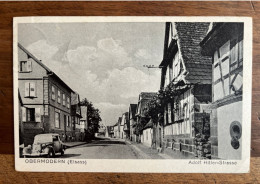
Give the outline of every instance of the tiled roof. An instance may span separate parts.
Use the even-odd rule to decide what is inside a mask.
[[[153,98],[156,94],[155,92],[141,92],[139,96],[139,99],[149,99]]]
[[[201,55],[201,50],[200,43],[204,38],[207,34],[207,32],[209,28],[210,23],[200,22],[176,22],[175,25],[177,32],[177,33],[179,40],[179,48],[181,52],[185,67],[188,72],[188,74],[185,79],[186,79],[188,83],[193,83],[210,84],[211,82],[211,68],[212,64],[211,57]]]

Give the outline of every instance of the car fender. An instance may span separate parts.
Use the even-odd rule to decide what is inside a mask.
[[[26,148],[23,148],[23,154],[31,154],[32,153],[32,149],[28,147],[24,147]]]

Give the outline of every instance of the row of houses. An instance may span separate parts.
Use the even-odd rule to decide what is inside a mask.
[[[243,51],[243,23],[223,23],[219,22],[213,23],[195,22],[166,22],[165,27],[164,51],[162,61],[158,64],[161,71],[161,82],[159,91],[155,93],[150,92],[148,93],[144,92],[140,94],[137,104],[130,104],[129,111],[123,114],[118,120],[114,127],[114,136],[120,138],[128,138],[133,141],[139,142],[159,150],[170,149],[176,152],[179,152],[188,157],[195,156],[200,158],[225,159],[241,159],[242,111]]]
[[[56,74],[45,65],[42,61],[37,58],[19,43],[18,44],[18,64],[19,64],[18,78],[19,114],[19,126],[20,144],[24,144],[26,146],[33,143],[34,136],[43,133],[56,133],[60,134],[63,141],[82,141],[85,137],[85,131],[87,128],[87,108],[80,106],[80,95],[72,89]]]

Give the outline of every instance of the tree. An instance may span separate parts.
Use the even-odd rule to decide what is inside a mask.
[[[99,129],[99,124],[102,120],[100,116],[100,112],[99,109],[95,108],[92,103],[85,98],[80,102],[80,106],[86,106],[87,108],[87,115],[88,129],[86,130],[88,135],[90,135],[90,138],[93,138],[96,132],[97,133]]]

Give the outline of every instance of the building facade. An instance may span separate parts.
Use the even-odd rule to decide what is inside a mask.
[[[125,112],[122,117],[122,121],[124,122],[122,122],[124,125],[123,129],[124,133],[124,137],[122,138],[126,139],[130,139],[130,125],[129,116],[129,112]]]
[[[152,146],[153,130],[153,122],[151,118],[148,123],[145,126],[142,131],[141,138],[141,143],[142,143],[146,146],[150,147]]]
[[[113,137],[115,138],[118,138],[119,133],[118,130],[118,123],[117,123],[113,126],[114,128],[113,127],[114,135]]]
[[[106,130],[105,137],[113,138],[114,136],[114,126],[106,126]]]
[[[18,42],[18,55],[19,69],[18,74],[19,90],[22,103],[23,101],[22,112],[22,121],[24,134],[24,142],[25,146],[32,143],[35,135],[42,133],[59,133],[64,141],[66,138],[67,131],[71,130],[72,127],[71,122],[71,93],[74,91],[52,71],[33,55],[20,44]]]
[[[123,124],[121,129],[122,117],[119,117],[118,120],[117,127],[118,125],[117,132],[117,138],[121,138],[123,133],[123,130],[122,132],[123,128]]]
[[[72,124],[71,133],[72,139],[78,141],[82,141],[84,138],[84,134],[83,136],[84,128],[82,131],[82,127],[83,128],[80,121],[82,117],[81,113],[80,98],[79,94],[75,92],[72,92],[71,97],[71,114]]]
[[[202,54],[212,57],[212,109],[210,125],[211,134],[210,138],[211,144],[211,152],[212,158],[231,159],[241,159],[242,131],[242,103],[243,69],[243,41],[244,27],[243,23],[212,23],[209,31],[207,35],[201,43],[202,50]]]
[[[139,95],[137,107],[136,114],[136,124],[134,134],[135,132],[136,138],[136,142],[141,142],[141,139],[142,131],[146,124],[149,122],[150,118],[146,116],[145,111],[146,113],[147,104],[152,98],[156,96],[156,93],[152,92],[141,92]]]
[[[129,114],[128,112],[129,117],[130,129],[130,140],[132,141],[136,141],[136,135],[134,133],[134,129],[136,125],[136,118],[137,120],[136,115],[137,104],[130,104],[129,109]]]

